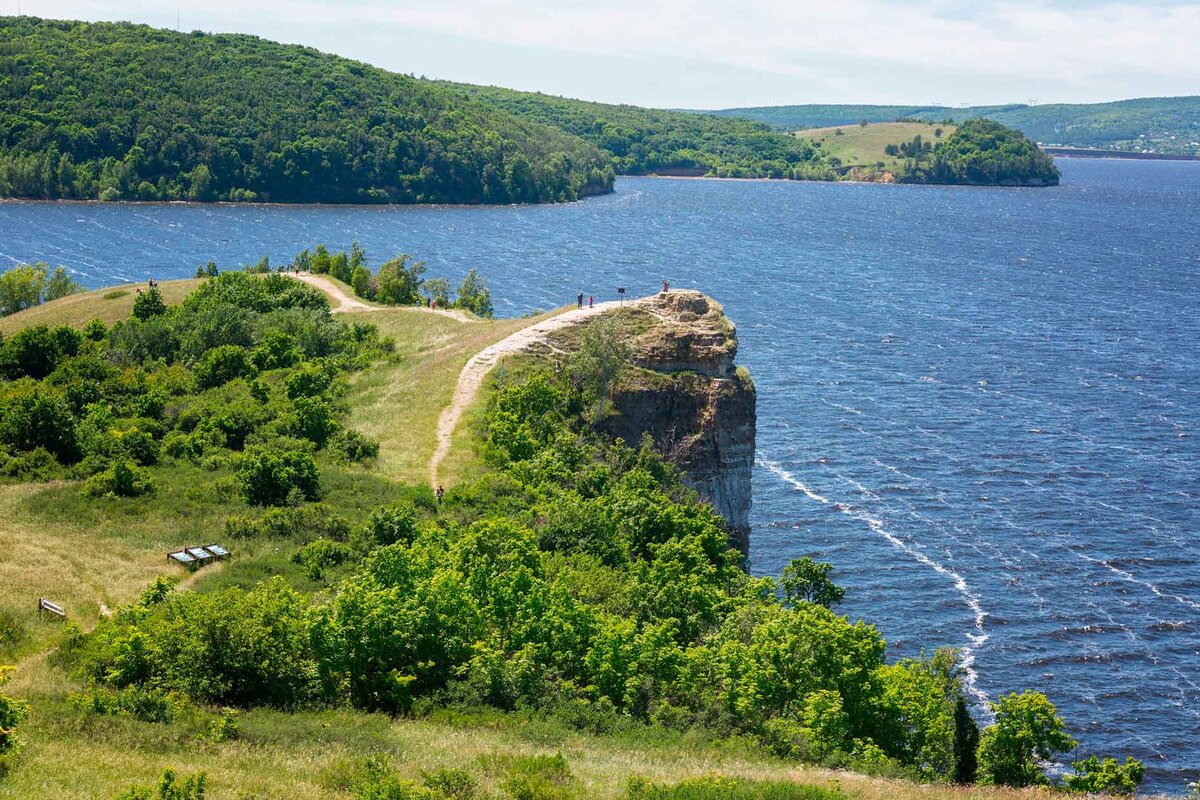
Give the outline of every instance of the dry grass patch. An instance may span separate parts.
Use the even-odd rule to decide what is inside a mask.
[[[130,318],[137,289],[145,288],[145,284],[131,284],[117,287],[108,287],[55,300],[0,319],[0,333],[7,335],[21,329],[38,325],[66,325],[81,328],[93,319],[99,319],[107,325]],[[159,288],[167,304],[177,304],[201,284],[200,278],[160,282]]]

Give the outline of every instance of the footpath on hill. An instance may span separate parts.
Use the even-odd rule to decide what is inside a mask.
[[[621,301],[598,302],[594,307],[575,309],[526,327],[485,348],[470,358],[460,373],[451,402],[441,413],[437,427],[437,443],[429,465],[430,487],[438,486],[438,468],[450,450],[453,433],[464,412],[474,400],[487,374],[503,357],[520,352],[536,344],[545,344],[548,333],[572,326],[604,313],[621,307]],[[628,307],[637,306],[642,300],[635,300],[624,303]]]
[[[384,306],[369,304],[349,294],[336,282],[322,275],[303,272],[299,273],[283,273],[312,286],[325,293],[331,299],[331,313],[348,313],[373,312],[403,308],[445,316],[464,322],[475,322],[479,320],[460,310],[454,309],[434,309],[421,306]]]

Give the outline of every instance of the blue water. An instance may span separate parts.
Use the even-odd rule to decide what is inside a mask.
[[[979,699],[1029,687],[1046,692],[1072,724],[1085,752],[1120,752],[1147,760],[1147,787],[1176,792],[1200,774],[1200,402],[1200,163],[1064,161],[1062,187],[1032,190],[621,179],[615,195],[559,207],[471,209],[0,204],[0,263],[41,259],[73,269],[87,285],[186,276],[210,257],[225,265],[251,263],[267,252],[277,264],[315,241],[343,248],[357,238],[377,260],[405,250],[429,261],[430,272],[456,279],[475,266],[490,280],[500,315],[568,303],[580,289],[604,300],[621,284],[636,294],[652,292],[663,278],[716,296],[739,326],[742,360],[759,387],[759,432],[751,558],[755,572],[775,575],[789,558],[814,553],[835,563],[837,580],[848,588],[844,613],[876,622],[899,656],[948,645],[964,648]]]

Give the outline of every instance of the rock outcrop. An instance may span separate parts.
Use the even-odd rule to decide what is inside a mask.
[[[682,470],[685,481],[728,522],[732,546],[748,554],[752,472],[756,427],[756,391],[748,372],[734,364],[737,351],[736,331],[718,303],[698,292],[676,290],[643,300],[627,313],[633,318],[629,326],[635,368],[626,370],[612,396],[614,412],[600,424],[605,432],[635,445],[648,432],[657,447]]]

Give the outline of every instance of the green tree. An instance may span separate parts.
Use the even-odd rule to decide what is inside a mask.
[[[244,458],[238,473],[243,495],[248,504],[262,506],[280,506],[304,499],[315,500],[320,490],[319,471],[311,454],[296,450],[274,450],[260,447],[250,451]]]
[[[489,318],[493,316],[493,309],[490,291],[482,277],[472,268],[468,272],[459,286],[457,292],[456,306],[467,310],[480,317]]]
[[[43,300],[48,302],[83,291],[83,287],[69,275],[64,267],[58,266],[50,274],[46,282],[43,294]]]
[[[35,265],[19,265],[11,268],[0,276],[0,315],[9,315],[40,304],[45,284],[47,267],[43,262]]]
[[[167,306],[158,287],[151,287],[137,293],[134,299],[132,315],[136,319],[144,321],[167,312]]]
[[[841,603],[844,597],[844,589],[833,583],[828,577],[832,567],[831,563],[817,562],[806,556],[801,558],[791,560],[784,568],[781,584],[786,602],[791,603],[802,601],[810,602],[829,607]]]
[[[1107,757],[1102,760],[1093,755],[1086,759],[1073,762],[1072,767],[1076,773],[1064,775],[1064,781],[1067,791],[1101,795],[1133,795],[1144,777],[1145,769],[1143,763],[1128,756],[1123,765],[1113,758]]]
[[[1027,690],[1019,695],[1015,693],[1001,697],[991,705],[996,721],[982,732],[979,749],[979,778],[981,783],[1020,787],[1049,784],[1040,765],[1073,748],[1077,743],[1068,733],[1053,704],[1043,694]]]
[[[425,261],[412,261],[412,257],[405,253],[381,265],[377,278],[376,299],[380,302],[392,305],[412,305],[420,302],[420,291],[423,281],[422,276],[426,269]]]
[[[439,308],[448,308],[451,304],[450,297],[451,287],[449,282],[446,278],[440,277],[436,277],[425,280],[422,287],[426,297],[435,305]]]
[[[364,266],[361,265],[354,268],[349,281],[355,292],[355,294],[366,299],[372,299],[373,295],[373,279],[370,270]]]
[[[206,351],[193,367],[193,372],[198,388],[211,388],[223,385],[236,378],[251,376],[256,372],[248,350],[240,346],[231,344],[214,347]]]
[[[966,698],[961,695],[955,699],[954,718],[955,735],[954,740],[954,768],[950,777],[956,783],[963,785],[975,784],[978,772],[979,729],[968,708]]]
[[[581,392],[587,407],[585,418],[593,424],[598,423],[606,412],[611,391],[628,363],[632,351],[629,345],[625,342],[617,316],[610,313],[592,321],[583,327],[579,348],[569,357],[567,370],[572,382]]]

